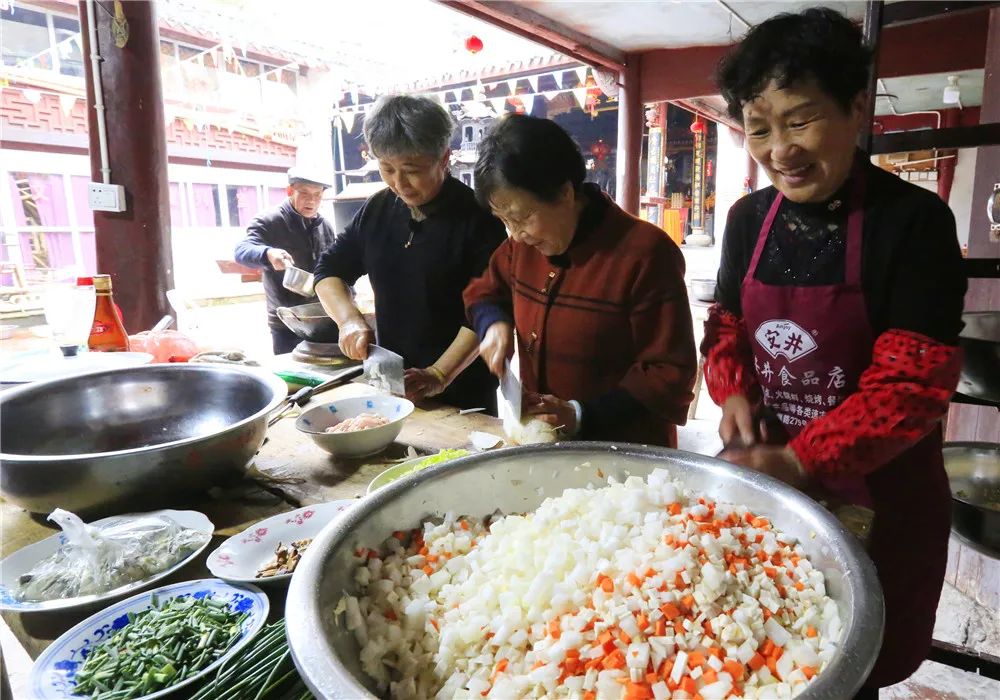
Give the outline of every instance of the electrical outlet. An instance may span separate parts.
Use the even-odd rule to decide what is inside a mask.
[[[88,192],[88,200],[90,208],[95,211],[124,212],[126,208],[124,186],[118,185],[90,182]]]

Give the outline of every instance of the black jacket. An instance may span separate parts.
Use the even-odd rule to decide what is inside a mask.
[[[279,328],[285,327],[276,314],[276,308],[283,306],[296,306],[318,301],[317,297],[306,298],[284,288],[282,284],[284,272],[274,270],[267,258],[267,249],[279,248],[288,252],[294,260],[295,266],[312,273],[321,252],[334,241],[334,230],[330,223],[320,216],[308,221],[293,208],[290,199],[286,200],[277,207],[257,215],[247,228],[247,235],[235,248],[235,259],[239,264],[263,269],[263,284],[265,289],[269,326]]]
[[[426,367],[434,363],[467,323],[462,294],[468,282],[482,274],[492,254],[505,237],[504,225],[477,204],[472,190],[458,180],[448,176],[436,198],[419,209],[426,219],[415,221],[408,206],[387,188],[369,198],[329,249],[324,252],[315,270],[317,283],[327,277],[338,277],[349,285],[365,274],[369,275],[375,296],[378,343],[404,357],[406,367]],[[496,382],[478,357],[439,399],[461,408],[484,407],[494,410]]]

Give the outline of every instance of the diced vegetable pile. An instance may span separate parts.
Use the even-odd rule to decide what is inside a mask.
[[[180,683],[206,667],[224,654],[240,636],[241,625],[249,614],[231,611],[227,605],[208,596],[200,598],[182,596],[169,599],[161,604],[154,598],[152,607],[136,614],[129,613],[126,625],[93,647],[75,677],[75,695],[90,695],[92,700],[127,700],[140,697]]]
[[[335,611],[359,642],[364,671],[394,698],[515,697],[578,697],[588,700],[791,698],[803,691],[834,657],[842,630],[837,604],[826,595],[823,573],[814,569],[797,542],[745,507],[717,503],[688,493],[662,469],[643,480],[635,477],[598,489],[573,489],[545,502],[533,513],[475,521],[450,515],[410,532],[398,531],[378,550],[358,549],[355,578],[361,595],[342,597]]]

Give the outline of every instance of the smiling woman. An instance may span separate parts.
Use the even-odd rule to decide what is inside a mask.
[[[723,457],[803,487],[808,481],[840,502],[874,509],[870,553],[878,568],[886,605],[886,628],[880,657],[860,698],[877,698],[878,689],[909,677],[927,655],[947,557],[950,495],[943,467],[940,422],[957,383],[961,359],[957,343],[966,286],[953,217],[945,202],[875,166],[853,145],[864,123],[870,54],[856,25],[832,10],[819,8],[778,16],[753,28],[720,66],[718,80],[731,114],[743,121],[750,152],[775,184],[743,198],[729,211],[714,307],[710,310],[703,347],[706,383],[713,399],[724,407],[720,433],[726,445],[743,444],[747,449],[728,449]]]

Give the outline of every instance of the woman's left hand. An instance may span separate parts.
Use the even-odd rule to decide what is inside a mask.
[[[802,489],[806,485],[808,478],[804,468],[794,451],[787,447],[767,445],[759,445],[747,448],[738,447],[724,450],[719,458],[772,476],[796,488]]]
[[[575,435],[578,430],[576,411],[571,403],[549,394],[532,394],[525,395],[523,402],[523,409],[524,413],[540,420],[560,430],[564,435],[571,436]]]
[[[441,394],[447,386],[443,380],[443,376],[429,368],[410,368],[405,371],[404,378],[406,398],[415,403],[427,398]]]

